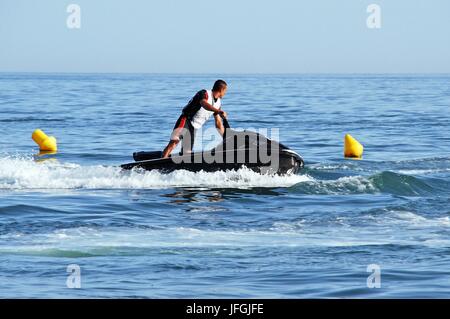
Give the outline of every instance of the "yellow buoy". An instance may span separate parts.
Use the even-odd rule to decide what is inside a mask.
[[[38,129],[37,129],[33,132],[32,137],[32,139],[37,143],[40,148],[41,151],[47,151],[56,152],[57,150],[57,142],[55,137],[51,136],[50,137],[45,134],[42,130]]]
[[[345,157],[356,158],[361,158],[363,153],[364,148],[363,147],[358,141],[349,134],[346,134],[344,140],[344,155]]]

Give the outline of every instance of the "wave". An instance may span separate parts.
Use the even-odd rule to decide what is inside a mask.
[[[288,191],[303,194],[322,195],[369,194],[384,193],[402,196],[423,196],[444,191],[449,185],[445,180],[427,178],[423,176],[414,176],[413,172],[407,170],[402,173],[388,170],[379,172],[355,170],[354,164],[318,165],[304,170],[301,175],[280,176],[276,175],[262,175],[245,168],[236,171],[202,172],[177,171],[167,174],[162,174],[157,171],[124,171],[116,166],[92,165],[85,166],[68,162],[60,162],[56,159],[41,161],[35,160],[31,157],[16,156],[0,156],[0,189],[21,190],[92,189],[153,189],[178,187],[213,188],[274,188],[278,187],[289,188]],[[327,170],[344,169],[346,173],[331,173]]]
[[[173,227],[162,229],[138,229],[118,227],[100,228],[78,227],[79,228],[59,229],[49,233],[33,234],[11,233],[0,236],[1,241],[5,244],[0,245],[0,254],[40,255],[49,256],[67,257],[109,255],[126,255],[141,254],[145,251],[156,249],[201,249],[216,248],[237,249],[245,247],[263,248],[272,247],[341,247],[391,244],[393,240],[373,237],[363,240],[352,233],[342,234],[338,237],[332,238],[326,234],[321,235],[308,233],[298,230],[293,231],[280,229],[272,230],[210,230],[182,227]],[[407,245],[412,243],[406,240],[402,243]]]
[[[78,257],[140,255],[147,255],[154,250],[160,253],[176,253],[181,249],[212,249],[239,250],[243,248],[260,249],[272,248],[339,247],[390,246],[394,245],[401,246],[450,247],[450,241],[447,236],[431,231],[435,228],[450,227],[449,218],[427,218],[408,211],[387,211],[382,218],[373,216],[372,220],[363,218],[364,223],[356,228],[338,225],[330,232],[321,227],[315,228],[304,221],[296,222],[276,222],[269,229],[252,229],[242,230],[238,229],[222,230],[202,229],[187,227],[147,228],[113,227],[80,227],[59,229],[45,233],[35,233],[11,232],[0,235],[0,254],[9,254],[60,257]],[[405,227],[412,231],[408,237],[398,232],[399,227]],[[424,233],[420,229],[430,228],[430,233]],[[419,232],[415,234],[414,230],[419,228]],[[386,227],[380,228],[380,223]]]
[[[450,157],[442,156],[438,156],[436,157],[428,157],[412,159],[404,160],[399,160],[391,161],[391,163],[400,164],[413,164],[432,163],[450,163]]]
[[[64,122],[67,120],[63,118],[48,118],[28,117],[19,117],[21,118],[16,118],[0,119],[0,122],[3,123],[8,123],[27,122],[40,122],[38,123],[45,122],[60,122],[58,123]]]
[[[278,176],[274,175],[262,175],[245,168],[236,171],[216,172],[212,173],[204,172],[175,171],[169,174],[162,174],[157,171],[123,171],[120,167],[99,165],[91,166],[83,166],[72,163],[61,163],[56,160],[52,161],[36,162],[30,158],[2,157],[0,161],[0,189],[28,190],[65,189],[141,189],[185,187],[234,188],[269,187],[287,187],[312,179],[305,175]]]
[[[398,170],[397,172],[402,174],[409,175],[423,175],[434,174],[450,172],[450,168],[440,168],[442,169],[437,168],[435,169],[406,169]]]
[[[436,217],[426,217],[410,211],[406,210],[388,210],[384,213],[385,217],[383,219],[382,224],[387,225],[391,224],[395,224],[403,226],[415,227],[420,228],[428,228],[435,227],[441,229],[445,228],[450,227],[450,216]]]
[[[369,161],[365,160],[361,161],[345,161],[318,163],[309,165],[307,169],[311,170],[311,174],[319,174],[325,172],[349,172],[347,171],[356,172],[367,172],[391,171],[402,174],[409,175],[425,175],[450,172],[450,158],[446,157],[427,157],[429,158],[424,158],[392,161]]]
[[[359,175],[342,177],[331,180],[323,180],[315,179],[298,184],[291,188],[291,190],[299,193],[312,194],[327,194],[331,195],[348,194],[366,194],[385,193],[403,196],[415,196],[431,194],[436,189],[423,180],[413,176],[401,174],[389,171],[383,172],[367,176]]]

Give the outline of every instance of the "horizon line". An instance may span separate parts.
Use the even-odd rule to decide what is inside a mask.
[[[95,75],[93,74],[102,75],[212,75],[277,75],[450,75],[450,72],[259,72],[244,72],[240,73],[228,72],[177,72],[102,72],[104,71],[96,72],[91,72],[77,71],[73,72],[69,71],[0,71],[0,74],[45,74],[78,75]]]

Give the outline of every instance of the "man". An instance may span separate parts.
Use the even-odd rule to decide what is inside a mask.
[[[227,118],[227,113],[221,110],[221,99],[225,96],[227,89],[227,85],[225,81],[221,80],[217,80],[214,84],[212,90],[202,90],[196,93],[195,95],[183,109],[182,112],[175,125],[170,141],[164,150],[162,157],[164,158],[168,157],[180,141],[182,138],[182,154],[191,153],[193,148],[196,130],[200,129],[211,116],[214,115],[216,128],[223,137],[224,131],[225,131],[221,116]]]

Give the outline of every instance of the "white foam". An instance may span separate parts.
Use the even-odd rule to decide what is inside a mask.
[[[450,219],[448,216],[436,218],[429,217],[429,218],[419,215],[413,212],[409,211],[389,210],[388,214],[390,222],[396,224],[402,224],[406,226],[413,226],[417,228],[422,228],[439,227],[437,228],[446,227],[450,227]],[[386,222],[386,219],[383,220]]]
[[[399,235],[395,229],[379,234],[371,229],[364,230],[342,227],[333,232],[324,232],[322,228],[309,227],[305,229],[298,227],[290,229],[280,224],[271,229],[265,230],[209,230],[180,227],[173,227],[161,229],[134,229],[117,227],[93,228],[84,227],[68,229],[60,229],[50,233],[27,234],[20,236],[11,233],[0,235],[0,253],[25,254],[41,254],[45,255],[54,250],[79,252],[95,254],[109,254],[113,251],[132,251],[136,249],[185,248],[225,248],[229,249],[249,247],[259,248],[272,247],[280,248],[285,247],[344,247],[393,244],[402,245],[421,245],[433,247],[450,247],[450,240],[446,237],[431,234],[419,237]]]
[[[397,172],[401,174],[408,175],[419,175],[434,174],[439,173],[450,172],[450,168],[441,168],[439,169],[410,169],[398,170]]]
[[[353,176],[348,176],[339,178],[335,180],[319,180],[313,179],[307,182],[307,184],[311,184],[314,188],[313,193],[322,194],[338,195],[339,194],[371,193],[375,193],[379,191],[379,190],[370,179],[370,177],[358,175]]]
[[[362,171],[367,171],[367,168],[362,168],[355,165],[343,164],[332,164],[328,163],[324,164],[320,163],[321,164],[313,164],[308,167],[317,170],[331,171],[338,170],[343,170]]]
[[[241,247],[290,247],[323,246],[331,247],[352,246],[379,244],[387,243],[380,238],[369,238],[364,240],[352,234],[344,234],[339,238],[334,238],[325,234],[321,235],[297,230],[280,229],[266,230],[204,230],[192,228],[178,227],[162,229],[150,229],[106,228],[99,229],[93,228],[81,227],[70,229],[60,229],[52,233],[27,235],[22,237],[15,234],[6,234],[0,236],[4,245],[0,245],[0,252],[37,252],[52,249],[83,251],[87,252],[102,248],[157,248],[162,247],[166,248],[187,247],[191,248],[224,247],[232,248]]]
[[[141,189],[182,187],[237,188],[262,187],[288,187],[298,183],[313,180],[309,176],[303,175],[278,176],[270,175],[262,175],[244,168],[237,171],[217,172],[212,173],[202,172],[176,171],[169,174],[162,174],[156,171],[137,172],[133,171],[123,171],[118,167],[97,165],[93,166],[82,166],[71,163],[61,163],[54,161],[36,162],[30,159],[5,157],[0,159],[0,189],[131,189]]]
[[[271,247],[344,247],[374,245],[422,245],[430,247],[450,247],[450,241],[445,234],[441,234],[442,227],[450,227],[450,221],[448,217],[438,218],[428,218],[409,211],[387,211],[387,216],[372,216],[372,220],[362,227],[355,227],[344,220],[324,228],[320,225],[311,225],[305,220],[290,222],[277,221],[267,229],[238,229],[220,230],[185,227],[151,228],[108,227],[83,227],[59,229],[48,233],[23,233],[19,231],[0,234],[0,253],[45,255],[52,254],[56,251],[75,252],[94,254],[126,253],[138,249],[183,248],[225,248],[230,249],[248,247],[260,248]],[[408,229],[407,235],[398,229]],[[425,233],[422,228],[430,228]]]

